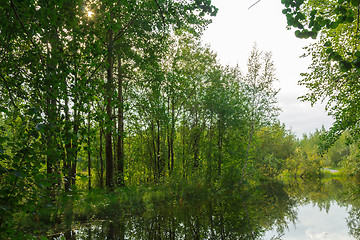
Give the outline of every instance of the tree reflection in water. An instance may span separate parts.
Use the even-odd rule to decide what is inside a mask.
[[[280,239],[291,225],[297,222],[297,211],[299,207],[310,203],[321,210],[328,211],[332,203],[336,202],[340,206],[348,208],[347,222],[350,234],[356,238],[360,239],[360,199],[354,196],[359,196],[357,185],[349,182],[343,183],[338,180],[332,179],[313,181],[289,182],[285,184],[278,182],[269,182],[253,188],[241,189],[237,187],[230,188],[215,192],[203,192],[177,202],[153,202],[137,209],[121,212],[120,217],[99,221],[92,222],[82,225],[76,229],[62,234],[53,239],[101,239],[187,239],[191,240],[210,239],[262,239],[267,231],[273,230],[276,234],[272,239]]]
[[[281,235],[289,222],[294,222],[296,218],[295,203],[286,192],[283,184],[275,182],[273,182],[249,189],[240,189],[236,187],[213,193],[201,194],[197,197],[193,196],[189,199],[185,199],[179,203],[163,202],[146,206],[141,210],[137,209],[132,212],[122,213],[122,217],[111,219],[104,221],[95,221],[81,226],[74,230],[68,231],[52,239],[57,239],[64,238],[68,240],[77,239],[185,239],[193,240],[208,239],[261,239],[265,231],[276,227]]]

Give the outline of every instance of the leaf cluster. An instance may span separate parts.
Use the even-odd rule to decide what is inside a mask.
[[[360,3],[356,0],[346,1],[347,0],[332,1],[326,1],[321,3],[310,1],[299,1],[283,0],[282,3],[286,6],[282,13],[286,15],[288,26],[296,28],[295,35],[299,38],[309,38],[316,39],[320,32],[334,31],[343,28],[347,25],[358,25],[358,21],[359,15],[357,9]],[[357,48],[347,52],[349,56],[345,56],[340,50],[331,47],[331,42],[327,41],[324,46],[329,60],[332,60],[337,62],[341,71],[343,72],[347,72],[353,69],[360,70],[360,54]],[[357,32],[354,37],[359,38]]]

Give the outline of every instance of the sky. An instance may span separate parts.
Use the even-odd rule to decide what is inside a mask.
[[[316,104],[313,108],[309,102],[301,102],[297,98],[305,94],[307,90],[304,86],[300,86],[296,83],[301,79],[300,73],[307,72],[307,69],[311,62],[311,58],[299,58],[304,52],[303,48],[312,42],[309,40],[299,39],[295,37],[294,30],[287,30],[286,17],[282,13],[283,6],[280,0],[261,0],[255,5],[251,9],[247,9],[258,0],[212,0],[212,4],[219,8],[219,12],[203,35],[202,40],[205,43],[210,45],[212,50],[217,53],[221,63],[233,66],[237,64],[243,72],[246,72],[246,65],[248,57],[255,42],[259,50],[267,52],[271,50],[276,69],[276,76],[278,81],[275,86],[280,89],[278,96],[279,105],[282,110],[279,117],[280,121],[285,124],[287,129],[289,129],[300,138],[304,133],[308,134],[324,126],[327,130],[333,122],[331,117],[326,114],[324,104]]]

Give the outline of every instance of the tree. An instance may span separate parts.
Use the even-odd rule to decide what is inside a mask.
[[[321,140],[320,137],[325,131],[324,127],[320,130],[316,130],[314,134],[304,134],[301,140],[300,139],[296,145],[295,153],[288,157],[286,161],[286,167],[288,171],[294,175],[295,179],[299,176],[302,178],[320,177],[322,168],[325,167],[325,162],[326,156],[321,155],[320,144]]]
[[[124,134],[122,123],[124,103],[121,96],[123,91],[121,78],[127,75],[126,70],[159,65],[159,57],[166,49],[162,42],[168,35],[178,31],[187,31],[193,34],[200,34],[210,21],[207,15],[216,16],[217,9],[208,1],[125,1],[99,1],[91,2],[79,0],[70,2],[28,1],[11,0],[0,3],[1,16],[0,33],[0,98],[1,130],[3,134],[0,139],[1,184],[1,205],[5,206],[1,213],[1,224],[11,218],[12,212],[20,208],[20,204],[32,202],[33,206],[45,202],[49,205],[56,201],[62,190],[69,191],[74,190],[77,173],[78,162],[85,153],[79,151],[87,145],[89,178],[92,170],[92,146],[90,136],[94,127],[98,126],[93,120],[99,121],[99,131],[95,131],[106,139],[106,154],[107,165],[106,182],[109,188],[113,188],[115,174],[121,175],[121,146]],[[119,159],[115,165],[112,155],[114,151],[113,142],[115,129],[113,122],[118,117],[118,131]],[[32,194],[37,191],[42,195],[42,201],[36,201],[36,196]],[[59,217],[56,211],[48,220],[55,220]],[[32,187],[28,195],[24,189]],[[91,16],[87,14],[90,10],[95,14]],[[117,94],[119,103],[114,100]],[[118,171],[114,174],[114,165]],[[118,63],[118,70],[113,66]],[[116,72],[118,77],[115,82]],[[118,110],[116,115],[114,109]]]
[[[324,145],[324,149],[328,149],[340,136],[342,132],[349,130],[352,139],[356,141],[359,139],[359,128],[357,123],[359,118],[358,95],[359,84],[357,80],[359,76],[360,66],[360,54],[358,42],[359,16],[359,2],[355,0],[324,1],[320,2],[316,1],[301,1],[283,0],[282,2],[285,6],[283,13],[287,15],[288,25],[299,29],[295,33],[297,37],[304,38],[311,37],[315,39],[320,33],[320,38],[318,42],[308,47],[308,53],[312,58],[312,63],[310,66],[310,72],[303,74],[303,79],[299,82],[311,91],[300,99],[309,101],[313,104],[318,101],[327,101],[327,109],[329,114],[334,117],[335,121],[326,138],[327,143]]]
[[[255,140],[256,150],[256,157],[258,160],[255,164],[261,175],[268,177],[273,178],[279,175],[285,169],[286,161],[291,158],[295,156],[295,149],[297,145],[297,140],[293,134],[290,131],[286,130],[284,125],[280,125],[280,123],[275,123],[272,125],[263,127],[256,132]]]
[[[274,88],[273,83],[276,81],[274,64],[271,58],[271,53],[269,52],[264,54],[257,49],[255,44],[252,51],[250,54],[248,61],[248,71],[243,80],[245,84],[245,90],[248,100],[247,104],[248,108],[248,112],[247,115],[250,123],[247,138],[247,146],[242,173],[243,179],[245,176],[245,172],[251,157],[252,145],[254,134],[263,126],[270,124],[274,121],[278,114],[279,109],[276,105],[277,101],[276,96],[279,91]]]

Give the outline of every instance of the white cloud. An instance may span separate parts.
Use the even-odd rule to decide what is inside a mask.
[[[297,85],[301,72],[305,72],[310,63],[310,59],[299,58],[305,51],[301,48],[307,45],[310,41],[296,38],[293,32],[286,29],[286,18],[281,12],[283,8],[280,1],[261,1],[249,10],[248,9],[256,0],[213,0],[213,4],[219,8],[218,16],[213,19],[213,22],[205,32],[203,37],[203,41],[210,44],[212,49],[218,53],[218,56],[222,63],[227,64],[234,65],[238,64],[243,71],[246,70],[246,61],[255,41],[259,49],[272,52],[277,70],[277,77],[280,81],[276,84],[281,90],[279,94],[279,103],[283,110],[279,119],[295,132],[299,137],[304,133],[314,132],[316,128],[321,128],[322,124],[329,128],[332,122],[331,118],[325,113],[323,105],[317,105],[312,109],[309,103],[303,103],[296,99],[307,91],[305,88]]]

